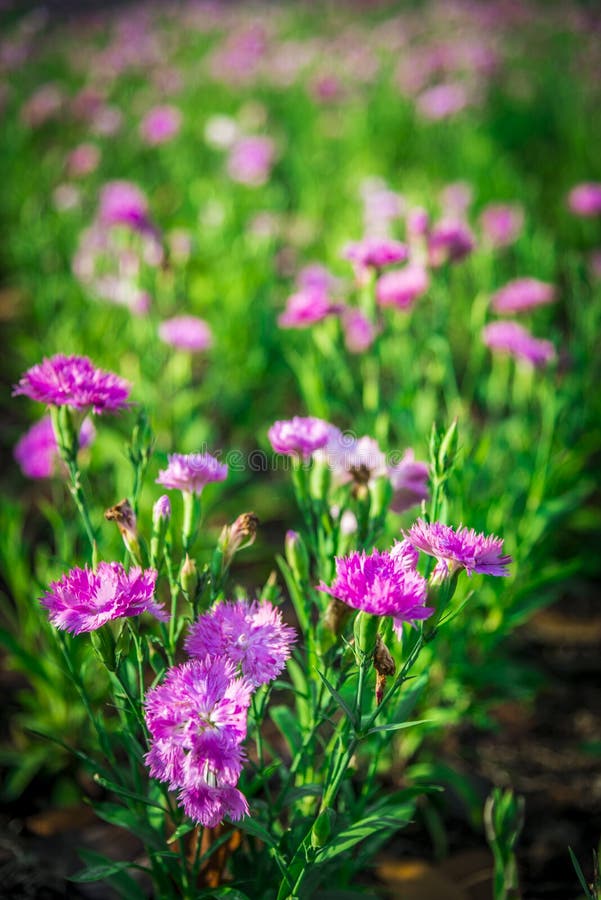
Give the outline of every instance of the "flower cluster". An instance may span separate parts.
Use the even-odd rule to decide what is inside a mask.
[[[94,631],[111,620],[135,616],[147,611],[163,622],[169,618],[162,606],[156,600],[154,594],[157,575],[156,570],[135,568],[128,573],[121,564],[101,562],[95,570],[87,568],[73,568],[58,581],[51,583],[49,591],[41,598],[41,604],[48,610],[51,623],[57,628],[77,634]]]
[[[118,411],[127,406],[130,388],[126,381],[115,374],[96,368],[87,357],[58,354],[34,366],[25,373],[13,391],[13,395],[24,395],[34,400],[55,406],[68,406],[74,409],[87,412],[91,409],[98,414]]]
[[[148,692],[145,705],[145,718],[152,742],[146,760],[152,776],[169,784],[170,789],[178,791],[178,797],[188,816],[208,827],[215,827],[226,815],[235,820],[249,812],[246,797],[235,787],[242,768],[243,756],[241,745],[246,736],[248,710],[251,694],[251,685],[246,679],[235,677],[236,665],[223,657],[207,657],[203,659],[194,659],[171,669],[162,683]]]
[[[191,660],[170,670],[164,682],[149,692],[146,701],[146,721],[151,738],[151,746],[146,758],[152,776],[168,783],[171,790],[178,790],[178,797],[188,816],[208,827],[214,827],[227,816],[236,821],[248,812],[247,800],[236,786],[242,769],[243,759],[242,743],[247,734],[247,715],[252,693],[258,686],[274,679],[283,668],[295,636],[294,631],[283,623],[280,612],[270,604],[240,600],[233,603],[222,603],[200,616],[190,629],[186,644]]]
[[[535,338],[526,328],[513,321],[499,321],[488,324],[483,330],[483,341],[491,350],[510,355],[537,368],[544,366],[555,358],[556,352],[552,343],[548,340]]]

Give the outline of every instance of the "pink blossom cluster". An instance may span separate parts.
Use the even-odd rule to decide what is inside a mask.
[[[258,686],[272,681],[284,669],[296,632],[283,623],[280,611],[268,603],[239,600],[232,603],[220,603],[199,617],[191,628],[185,644],[191,660],[169,670],[164,681],[146,695],[145,717],[151,740],[146,760],[152,776],[169,784],[189,817],[207,827],[216,827],[226,816],[235,821],[248,813],[248,802],[237,786],[244,760],[242,745],[247,733],[247,716],[252,694]]]
[[[333,483],[339,486],[352,483],[371,485],[380,477],[389,479],[393,489],[391,509],[399,514],[429,497],[429,472],[427,464],[416,460],[412,449],[407,449],[398,462],[390,463],[376,440],[368,436],[359,438],[343,432],[335,426],[321,419],[313,417],[295,417],[290,420],[277,421],[269,430],[268,436],[273,449],[278,453],[296,457],[306,462],[311,458],[325,465],[330,469]]]

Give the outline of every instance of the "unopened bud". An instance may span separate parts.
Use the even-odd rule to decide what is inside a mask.
[[[116,522],[125,545],[130,554],[139,565],[141,562],[136,517],[133,508],[126,498],[119,503],[105,511],[105,517],[108,521],[112,521]]]
[[[378,617],[368,613],[360,611],[355,619],[354,628],[355,643],[356,649],[366,657],[373,656],[376,644],[379,625],[380,621]]]
[[[170,498],[166,495],[162,495],[155,503],[153,507],[153,528],[158,529],[162,524],[170,519],[172,514]]]
[[[107,624],[90,633],[91,641],[93,647],[97,655],[101,660],[109,671],[115,671],[117,667],[116,650],[116,641],[110,626]]]
[[[157,569],[159,568],[164,549],[167,532],[171,517],[171,504],[168,495],[163,495],[154,503],[152,520],[153,526],[150,549],[150,560],[151,566]]]
[[[285,545],[285,553],[286,559],[296,581],[300,584],[306,584],[309,580],[310,575],[309,568],[309,556],[303,539],[297,531],[290,530],[286,532]]]
[[[184,593],[191,599],[195,597],[196,591],[198,584],[198,572],[195,560],[187,554],[181,569],[180,576],[181,587]]]
[[[315,849],[319,849],[326,845],[332,832],[332,827],[336,817],[335,811],[330,808],[325,808],[318,816],[313,825],[311,832],[311,846]]]
[[[278,583],[277,573],[272,570],[261,592],[260,598],[261,602],[266,601],[273,603],[278,600],[280,593]]]
[[[458,441],[457,418],[455,418],[443,436],[440,444],[440,448],[438,454],[438,463],[440,471],[444,472],[451,468],[456,454]]]

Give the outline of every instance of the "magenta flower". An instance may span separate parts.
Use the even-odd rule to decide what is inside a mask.
[[[570,192],[568,198],[568,205],[571,211],[575,214],[584,217],[593,217],[601,214],[601,183],[591,182],[576,185]]]
[[[159,336],[162,341],[178,349],[193,352],[201,352],[211,348],[213,341],[212,334],[209,326],[204,320],[190,315],[183,315],[164,320],[158,327]]]
[[[227,163],[227,171],[232,180],[250,186],[262,186],[268,179],[275,155],[275,147],[273,141],[267,137],[256,136],[239,138],[231,148]]]
[[[465,181],[458,181],[447,184],[441,192],[440,198],[446,216],[456,219],[463,219],[473,201],[473,189],[470,183]]]
[[[421,116],[431,121],[435,121],[450,117],[465,108],[468,104],[469,100],[466,89],[460,82],[437,85],[426,90],[419,95],[416,105]]]
[[[330,272],[328,268],[318,263],[314,263],[305,266],[299,271],[296,278],[296,282],[301,291],[314,291],[326,294],[338,286],[339,280]]]
[[[58,354],[27,370],[13,390],[13,395],[24,395],[34,400],[56,406],[67,406],[86,412],[91,408],[96,414],[121,410],[128,405],[130,386],[125,380],[112,373],[97,369],[87,357],[71,356]]]
[[[393,264],[405,261],[408,257],[408,249],[405,244],[386,237],[368,236],[357,242],[347,245],[343,252],[343,256],[352,262],[355,267],[361,272],[370,268],[378,269]]]
[[[393,551],[381,552],[375,549],[370,554],[354,552],[346,557],[336,558],[336,578],[330,587],[322,583],[317,587],[353,608],[378,616],[392,616],[394,630],[400,635],[404,623],[428,618],[435,610],[425,606],[427,587],[426,580],[414,570],[415,555],[409,547],[399,544]]]
[[[368,484],[378,477],[387,476],[386,458],[377,441],[369,436],[357,438],[350,434],[344,433],[330,425],[330,434],[326,445],[316,451],[314,455],[317,460],[324,461],[332,471],[332,477],[335,483],[340,485],[352,482],[360,484]]]
[[[405,537],[417,549],[437,559],[438,563],[435,571],[444,576],[450,575],[463,567],[470,576],[473,572],[498,576],[509,576],[507,567],[512,561],[511,556],[502,554],[503,540],[495,536],[487,536],[474,530],[461,526],[456,530],[439,522],[428,523],[419,518]]]
[[[278,318],[278,324],[284,328],[304,328],[322,320],[338,309],[323,291],[315,289],[303,289],[290,296],[287,301],[286,309]]]
[[[316,417],[294,417],[293,419],[276,421],[268,431],[268,438],[275,452],[286,455],[301,457],[306,460],[310,455],[327,444],[332,432],[332,425]]]
[[[209,453],[186,454],[168,454],[168,467],[160,472],[155,482],[169,489],[179,490],[183,492],[199,494],[207,484],[225,480],[228,473],[228,465],[222,463]]]
[[[140,131],[141,135],[148,145],[154,146],[162,144],[167,142],[177,135],[180,129],[182,119],[181,112],[175,107],[168,105],[162,105],[154,108],[147,113],[140,125]]]
[[[556,298],[555,289],[553,285],[534,278],[519,278],[509,282],[493,294],[491,300],[491,305],[494,311],[501,314],[507,313],[511,314],[529,310],[533,308],[553,302]]]
[[[169,784],[171,790],[180,790],[179,799],[192,818],[212,827],[226,814],[243,815],[247,809],[245,798],[220,789],[234,786],[241,772],[243,757],[241,743],[246,736],[247,714],[251,693],[251,685],[243,679],[235,677],[235,664],[223,658],[208,656],[204,659],[194,659],[169,670],[164,682],[148,692],[145,705],[145,717],[152,743],[145,759],[152,776]]]
[[[96,630],[108,622],[120,618],[136,616],[148,611],[163,622],[170,618],[154,596],[157,572],[153,569],[132,568],[128,574],[120,563],[100,562],[96,570],[75,568],[71,570],[58,581],[51,583],[49,591],[42,597],[41,604],[48,610],[50,622],[57,628],[77,634]]]
[[[394,491],[390,506],[391,510],[397,513],[401,513],[424,500],[429,499],[429,468],[425,462],[416,461],[413,449],[407,449],[399,463],[389,468],[388,473]]]
[[[191,819],[209,828],[214,828],[227,816],[231,821],[236,821],[248,814],[249,808],[245,796],[235,787],[228,785],[210,785],[206,783],[201,783],[197,786],[183,789],[179,792],[179,801],[185,812]]]
[[[83,143],[76,147],[69,155],[67,159],[67,171],[70,177],[81,177],[91,173],[98,167],[101,155],[100,150],[95,144]]]
[[[406,217],[406,230],[409,238],[421,238],[427,235],[429,228],[430,219],[427,210],[421,207],[415,207],[408,210]]]
[[[20,112],[21,120],[30,127],[38,127],[58,116],[62,109],[65,99],[62,89],[56,84],[51,81],[38,87],[35,91],[23,105]]]
[[[484,343],[493,351],[511,355],[517,359],[525,361],[538,368],[543,366],[556,358],[556,350],[550,341],[533,337],[525,328],[513,321],[496,321],[484,327],[482,335]]]
[[[409,309],[418,297],[427,291],[430,281],[427,270],[421,265],[411,263],[403,268],[384,273],[378,280],[376,287],[376,295],[378,304],[382,306],[393,306],[398,309],[405,310]]]
[[[346,348],[352,353],[363,353],[371,347],[375,340],[378,332],[374,325],[359,309],[348,309],[344,311],[342,317],[342,324],[344,335]]]
[[[142,191],[133,183],[123,180],[117,180],[106,183],[101,192],[100,198],[99,217],[100,223],[105,226],[123,225],[143,231],[149,229],[148,206],[146,198]]]
[[[475,246],[475,240],[467,224],[459,219],[446,218],[441,220],[435,225],[430,233],[428,241],[429,259],[432,266],[438,267],[447,262],[456,262],[461,260],[472,252]]]
[[[516,241],[520,234],[524,223],[524,215],[523,208],[517,204],[489,204],[483,211],[480,217],[481,226],[485,237],[489,244],[495,247],[503,247],[508,246]]]
[[[296,636],[293,629],[284,624],[280,611],[268,602],[261,603],[240,600],[230,603],[220,603],[204,614],[192,625],[184,646],[191,656],[204,658],[206,655],[224,657],[240,667],[242,675],[254,686],[270,682],[282,671],[290,654],[290,648]]]
[[[53,475],[59,459],[58,448],[50,416],[45,416],[36,423],[19,439],[14,449],[14,456],[24,475],[30,478],[37,479],[49,478]],[[79,436],[79,448],[84,448],[90,444],[95,437],[95,428],[87,418],[82,425]]]

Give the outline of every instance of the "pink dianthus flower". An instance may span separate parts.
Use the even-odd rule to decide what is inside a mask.
[[[156,600],[154,595],[157,572],[151,569],[132,568],[128,574],[121,564],[101,562],[95,570],[87,568],[73,568],[58,581],[51,583],[50,588],[41,600],[41,605],[48,610],[50,622],[57,628],[77,634],[96,630],[111,620],[138,615],[148,611],[163,622],[170,617]]]
[[[174,454],[168,455],[168,467],[160,472],[155,482],[169,489],[179,490],[183,492],[199,494],[207,484],[225,480],[228,473],[228,466],[217,459],[209,453],[198,453],[194,454]]]
[[[34,400],[56,406],[66,406],[86,412],[91,408],[95,413],[116,412],[127,406],[130,389],[130,385],[123,379],[112,373],[96,368],[87,357],[58,355],[44,360],[27,371],[13,390],[13,395],[24,395]]]
[[[231,603],[220,603],[208,612],[200,616],[191,627],[185,645],[187,651],[191,656],[203,658],[207,655],[224,657],[240,667],[242,675],[255,686],[270,682],[281,672],[290,653],[290,648],[296,633],[282,621],[281,612],[266,601],[261,603],[239,600]]]

